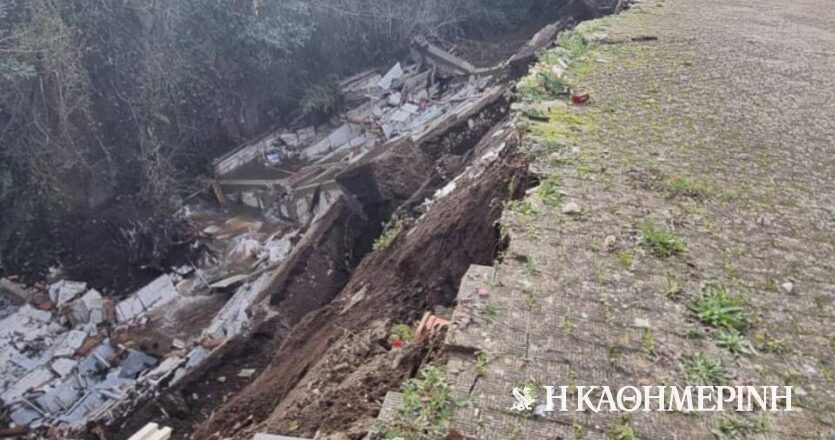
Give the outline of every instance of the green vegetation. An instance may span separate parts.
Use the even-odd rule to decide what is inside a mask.
[[[644,329],[642,333],[641,344],[641,349],[646,353],[652,355],[656,355],[656,341],[650,329]]]
[[[477,377],[483,377],[487,374],[488,370],[488,363],[489,361],[487,353],[483,351],[478,351],[475,353],[476,369],[476,373]]]
[[[745,302],[738,298],[731,297],[725,287],[714,285],[705,288],[702,293],[702,296],[693,303],[690,308],[696,318],[705,324],[713,327],[739,331],[743,330],[749,325],[750,315],[745,306]]]
[[[382,234],[376,239],[373,245],[373,251],[381,251],[390,247],[404,230],[406,225],[404,220],[398,216],[394,216],[384,225]]]
[[[653,254],[659,257],[669,257],[682,252],[686,251],[686,246],[682,240],[677,235],[658,226],[652,221],[648,220],[643,225],[641,231],[640,244]]]
[[[527,274],[531,276],[535,276],[541,274],[536,260],[533,256],[527,256],[524,267]]]
[[[704,180],[698,179],[685,175],[677,175],[663,181],[661,186],[662,190],[671,196],[682,196],[700,199],[705,198],[709,195],[711,191],[709,183]]]
[[[494,319],[498,313],[498,305],[494,302],[491,301],[484,304],[481,310],[481,315],[490,320]]]
[[[762,352],[780,354],[788,352],[788,345],[785,340],[772,337],[768,332],[760,332],[754,335],[754,341],[757,349]]]
[[[635,260],[635,253],[630,251],[619,250],[615,252],[615,254],[619,261],[624,267],[624,268],[629,269],[633,267]]]
[[[701,352],[696,355],[682,359],[681,363],[687,377],[688,383],[695,386],[716,386],[725,385],[728,380],[727,373],[720,360],[711,358]]]
[[[759,417],[755,419],[749,416],[738,416],[734,417],[725,415],[719,419],[718,427],[712,432],[714,436],[715,440],[745,440],[750,438],[754,435],[769,433],[771,429],[767,421],[764,417]]]
[[[561,180],[557,174],[552,173],[547,176],[540,184],[537,191],[546,206],[555,207],[560,206],[563,200],[563,195],[561,191]]]
[[[629,424],[629,417],[623,416],[611,424],[608,430],[608,435],[611,440],[635,440],[636,436],[633,429]]]
[[[718,346],[726,349],[735,354],[756,354],[756,351],[750,341],[738,331],[734,329],[728,330],[719,330],[715,335],[715,340]]]
[[[411,440],[442,440],[446,438],[455,405],[452,394],[451,386],[445,382],[442,370],[432,366],[424,366],[417,378],[408,380],[402,387],[403,401],[396,413],[393,420],[387,425],[378,427],[377,430],[384,439],[390,440],[398,437]]]
[[[666,281],[665,294],[669,299],[675,299],[679,297],[683,291],[683,287],[678,279],[675,275],[668,273],[666,276]]]
[[[407,324],[399,323],[394,326],[389,337],[390,341],[398,340],[402,342],[410,342],[414,340],[414,332],[413,327]]]
[[[573,439],[576,440],[583,440],[584,436],[583,431],[584,433],[583,428],[581,425],[575,425],[577,424],[573,425]]]
[[[380,0],[249,0],[245,1],[181,0],[128,1],[118,0],[0,0],[0,166],[0,211],[5,214],[0,225],[0,266],[15,271],[37,265],[44,269],[66,258],[64,249],[79,238],[63,230],[68,220],[102,215],[112,223],[98,229],[135,228],[134,222],[159,223],[161,231],[149,231],[148,236],[174,236],[173,213],[178,207],[176,200],[204,187],[203,175],[213,159],[231,149],[238,140],[258,137],[274,125],[296,120],[299,124],[314,125],[339,111],[342,101],[335,78],[397,61],[418,35],[448,41],[489,31],[513,31],[538,18],[536,10],[561,6],[562,0],[488,1],[484,0],[391,2]],[[95,271],[116,263],[104,257],[87,263]],[[148,219],[136,218],[135,212],[147,213]],[[109,205],[116,205],[111,213],[101,213]]]

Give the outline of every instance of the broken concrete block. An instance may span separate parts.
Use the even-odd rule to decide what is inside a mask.
[[[75,298],[86,290],[86,283],[63,280],[50,285],[48,290],[50,299],[55,305],[59,307]]]
[[[239,371],[238,376],[240,378],[250,378],[255,375],[256,371],[255,369],[243,369]]]
[[[70,330],[62,336],[55,342],[50,349],[50,351],[54,357],[72,357],[81,346],[87,338],[87,333],[77,330]]]
[[[19,309],[17,313],[33,321],[36,321],[42,323],[48,323],[52,321],[53,315],[51,312],[40,310],[32,307],[28,305],[25,305]]]
[[[411,114],[416,115],[420,113],[420,109],[417,105],[409,103],[407,103],[400,107],[401,109],[402,110]]]
[[[45,385],[54,379],[52,372],[47,367],[40,367],[29,372],[8,387],[0,396],[4,402],[9,403],[15,402],[22,398],[23,394],[30,390],[39,388]]]
[[[62,379],[66,377],[71,374],[78,363],[78,361],[71,359],[63,358],[59,358],[54,361],[51,365],[52,370]]]
[[[261,209],[262,206],[258,197],[255,192],[243,192],[239,195],[241,196],[240,200],[243,205],[258,209]]]
[[[78,325],[88,323],[95,325],[101,323],[102,314],[102,310],[104,303],[103,298],[98,291],[91,289],[79,299],[72,303],[70,314],[70,319],[73,325]],[[97,311],[94,316],[93,311]]]
[[[378,83],[378,86],[383,89],[386,90],[390,89],[394,81],[398,79],[403,76],[404,72],[400,63],[399,62],[389,70]]]
[[[397,107],[401,105],[402,99],[402,95],[400,92],[396,92],[391,94],[388,98],[388,104],[393,107]]]
[[[391,121],[403,123],[408,122],[412,118],[412,114],[402,109],[398,109],[391,113],[389,117]]]
[[[110,362],[107,359],[111,358],[116,352],[107,340],[94,349],[83,359],[78,364],[78,374],[82,376],[92,376],[99,372],[111,368]]]
[[[134,319],[141,315],[146,311],[141,301],[136,296],[131,296],[121,301],[116,307],[116,318],[119,323],[123,323]]]
[[[157,359],[138,351],[131,350],[126,358],[124,359],[120,365],[121,370],[119,373],[119,378],[135,379],[140,373],[157,364]]]
[[[167,440],[171,438],[172,434],[172,429],[169,427],[161,427],[156,423],[148,423],[148,424],[129,438],[128,440]]]
[[[139,298],[146,309],[150,309],[158,307],[167,303],[176,298],[178,294],[172,278],[168,274],[164,274],[134,294]]]
[[[217,339],[230,338],[240,333],[245,327],[249,320],[248,310],[261,293],[269,286],[271,279],[270,274],[264,274],[252,283],[242,286],[215,316],[209,326],[204,330],[203,335],[207,337]]]
[[[20,405],[13,410],[10,415],[11,420],[18,426],[26,426],[32,424],[38,420],[42,418],[41,414],[37,412],[28,405]]]
[[[47,412],[53,415],[63,412],[81,399],[86,391],[86,383],[74,376],[66,380],[58,386],[49,391],[36,399],[36,403]]]

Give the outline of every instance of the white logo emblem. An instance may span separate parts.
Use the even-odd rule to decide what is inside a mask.
[[[523,412],[532,410],[532,407],[535,402],[535,398],[533,396],[533,391],[530,386],[526,385],[520,393],[519,388],[514,388],[512,392],[513,395],[517,402],[511,407],[512,412],[513,411]]]

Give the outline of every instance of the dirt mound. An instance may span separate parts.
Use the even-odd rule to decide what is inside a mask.
[[[420,352],[391,353],[386,341],[392,323],[416,321],[424,311],[439,305],[451,305],[460,279],[471,263],[488,264],[493,260],[496,246],[496,222],[501,213],[511,180],[521,181],[526,173],[526,162],[511,148],[501,148],[496,158],[473,175],[462,176],[450,194],[435,201],[427,213],[408,232],[403,231],[390,247],[370,254],[359,266],[350,281],[331,304],[306,316],[293,330],[266,370],[254,382],[217,411],[209,421],[198,428],[192,437],[206,439],[217,433],[227,437],[247,438],[257,426],[242,426],[240,422],[249,418],[266,421],[256,428],[268,431],[310,435],[316,432],[350,431],[358,437],[379,410],[384,395],[411,375],[420,358]],[[491,149],[516,142],[515,135],[506,123],[488,133],[473,152],[479,158]]]

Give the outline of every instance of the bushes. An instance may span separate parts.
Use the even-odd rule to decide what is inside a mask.
[[[176,195],[192,189],[183,182],[209,169],[210,160],[242,141],[299,112],[321,117],[338,109],[340,103],[334,79],[369,66],[389,63],[394,58],[405,54],[413,36],[422,35],[441,40],[498,26],[511,29],[542,8],[554,8],[564,0],[408,0],[137,0],[0,0],[0,160],[3,164],[4,184],[0,205],[0,248],[6,249],[6,263],[14,269],[14,258],[7,250],[30,245],[22,239],[10,247],[13,236],[26,237],[33,224],[24,220],[44,211],[49,218],[37,217],[46,224],[58,224],[69,216],[89,214],[120,195],[140,195],[140,201],[159,213],[170,212]]]

